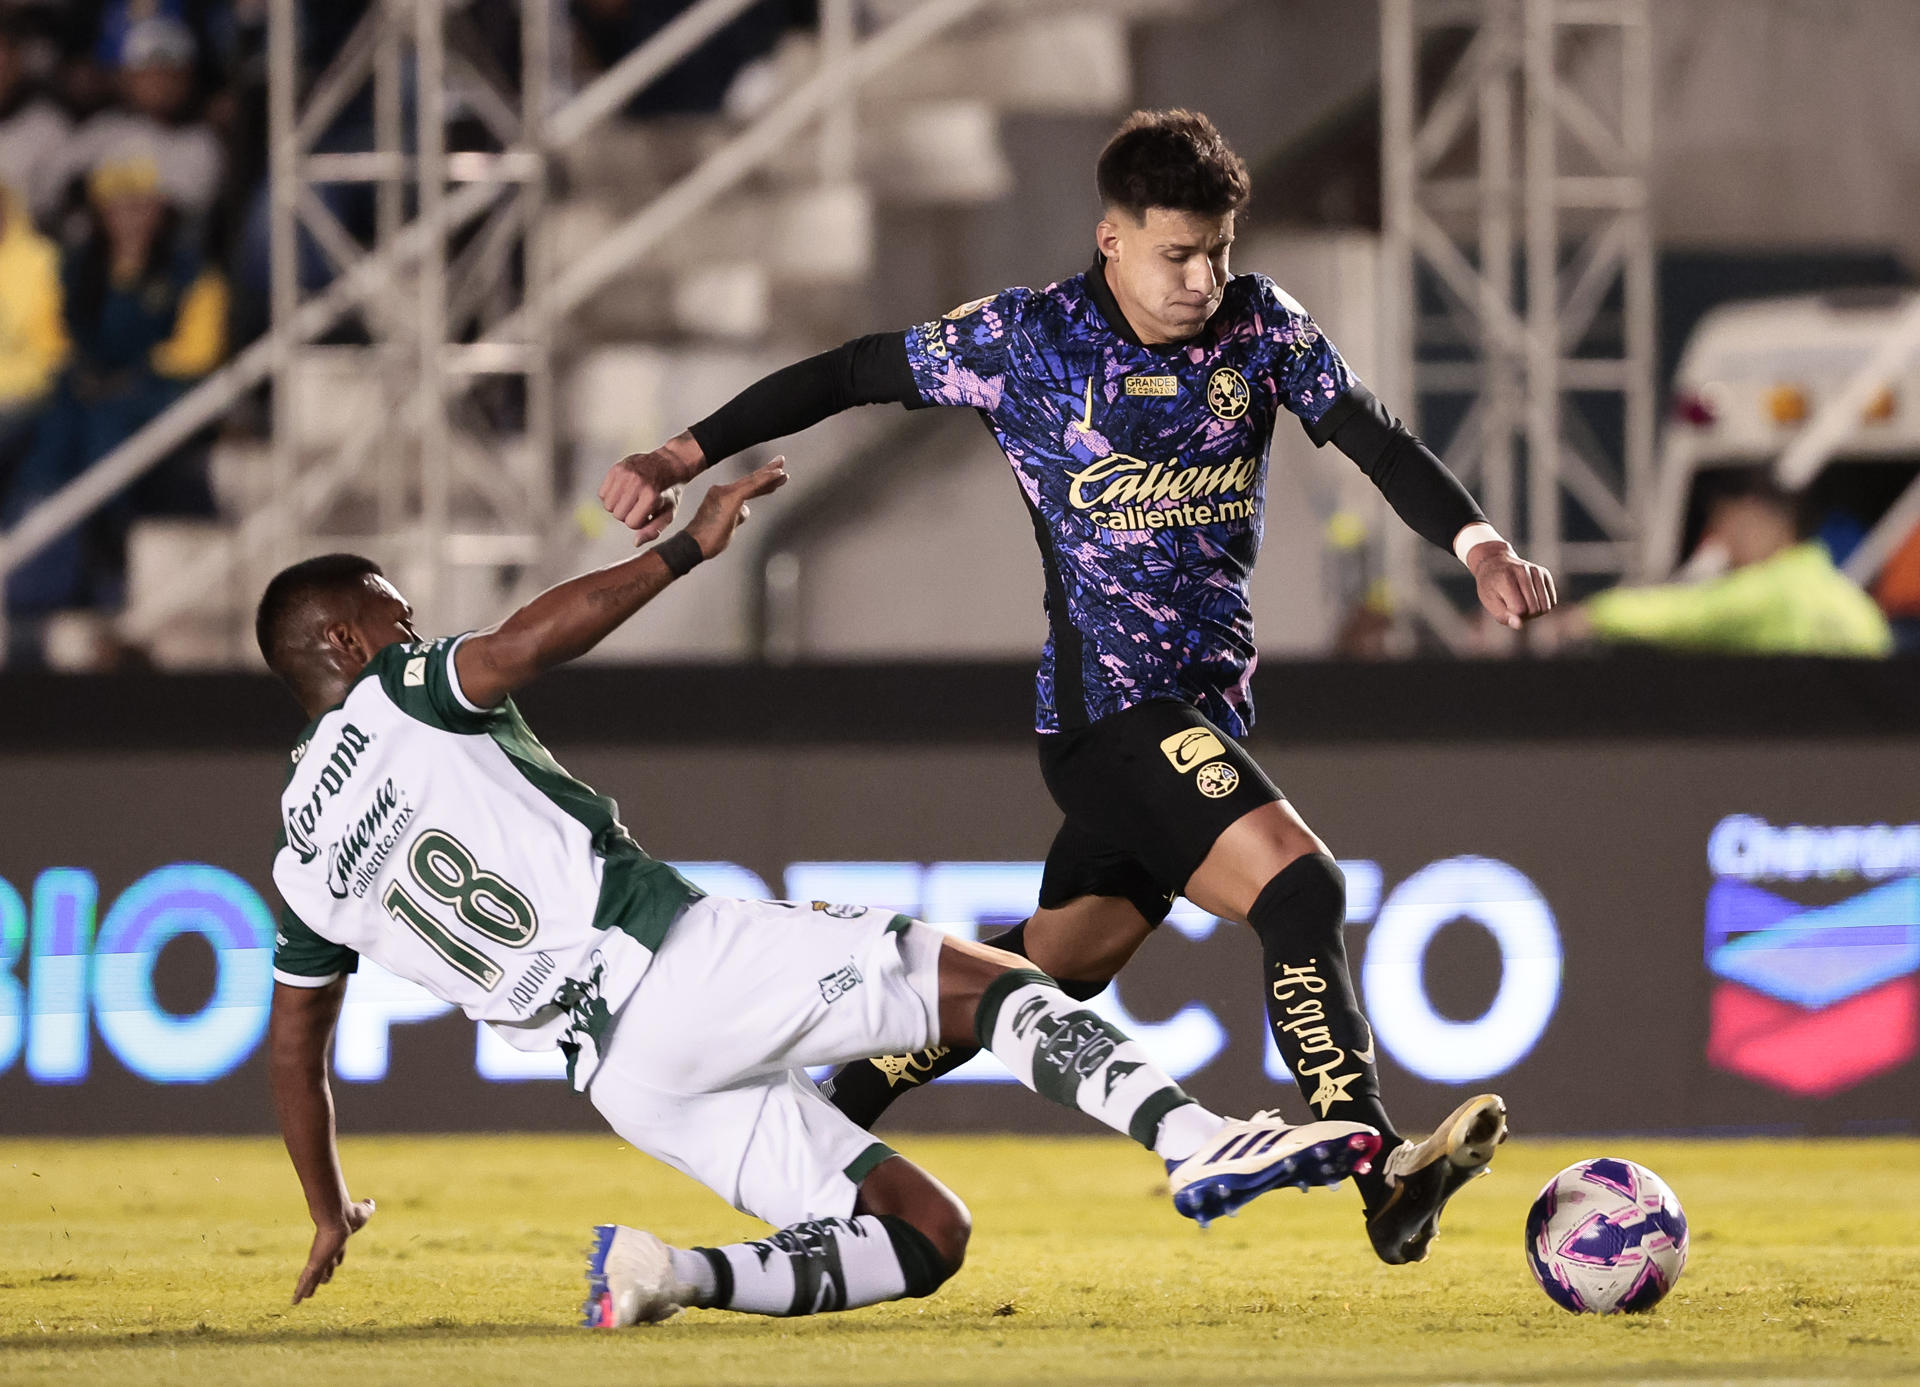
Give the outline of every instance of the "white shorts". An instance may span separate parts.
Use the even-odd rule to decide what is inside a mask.
[[[775,1226],[852,1214],[858,1183],[892,1152],[826,1102],[804,1071],[809,1067],[922,1050],[937,1038],[941,931],[890,912],[864,908],[706,897],[680,916],[616,1020],[588,1097],[619,1135],[637,1148],[698,1180],[735,1206]]]

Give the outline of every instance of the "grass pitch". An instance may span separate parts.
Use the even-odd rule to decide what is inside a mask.
[[[1121,1140],[912,1139],[898,1144],[968,1199],[977,1220],[971,1263],[935,1298],[795,1322],[694,1311],[656,1328],[607,1335],[575,1329],[585,1243],[595,1220],[647,1225],[675,1242],[716,1243],[760,1231],[703,1190],[607,1137],[347,1140],[343,1152],[354,1191],[381,1205],[333,1284],[298,1309],[287,1303],[310,1233],[293,1176],[277,1144],[267,1140],[0,1141],[0,1383],[344,1383],[654,1384],[1149,1383],[1648,1381],[1920,1381],[1920,1142],[1517,1142],[1452,1207],[1430,1263],[1400,1270],[1378,1265],[1366,1248],[1352,1191],[1275,1194],[1204,1235],[1173,1214],[1151,1159]],[[1665,1176],[1689,1210],[1692,1263],[1674,1295],[1648,1316],[1578,1319],[1553,1307],[1532,1283],[1519,1249],[1523,1212],[1548,1175],[1578,1157],[1629,1155]]]

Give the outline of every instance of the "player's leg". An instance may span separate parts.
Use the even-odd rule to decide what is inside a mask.
[[[1288,803],[1281,799],[1250,809],[1221,832],[1185,887],[1188,897],[1212,913],[1251,925],[1264,954],[1263,996],[1276,1046],[1310,1106],[1319,1116],[1366,1123],[1380,1130],[1387,1143],[1384,1159],[1355,1181],[1361,1190],[1370,1240],[1382,1259],[1395,1264],[1423,1259],[1436,1232],[1439,1210],[1457,1189],[1484,1170],[1505,1133],[1505,1108],[1498,1096],[1484,1094],[1463,1104],[1424,1142],[1409,1145],[1395,1133],[1381,1102],[1373,1037],[1354,990],[1344,944],[1345,882],[1330,852]]]
[[[1353,987],[1344,944],[1345,879],[1327,849],[1286,800],[1274,800],[1250,809],[1222,831],[1186,885],[1188,896],[1210,913],[1250,925],[1261,943],[1265,963],[1263,994],[1275,1044],[1311,1108],[1321,1116],[1350,1115],[1380,1129],[1390,1146],[1399,1144],[1380,1100],[1373,1040]]]
[[[727,983],[751,1001],[751,1028],[765,1028],[774,1017],[784,1041],[766,1064],[792,1068],[841,1063],[876,1053],[911,1053],[935,1045],[972,1045],[991,1050],[1017,1080],[1053,1101],[1075,1108],[1175,1160],[1190,1156],[1222,1122],[1203,1110],[1133,1041],[1017,957],[990,946],[952,939],[930,925],[882,912],[833,907],[796,921],[773,906],[744,908],[739,965],[728,971]],[[752,1044],[746,1031],[729,1040],[726,1021],[714,1019],[701,1026],[702,1047],[682,1061],[703,1088],[715,1086],[726,1066],[711,1055]]]
[[[1339,1123],[1292,1130],[1273,1120],[1229,1124],[1192,1101],[1133,1042],[1002,951],[948,939],[932,927],[880,912],[803,912],[775,905],[708,900],[683,915],[612,1027],[588,1094],[610,1123],[635,1146],[695,1177],[740,1208],[780,1226],[769,1238],[722,1248],[674,1249],[642,1230],[602,1224],[589,1265],[588,1324],[611,1327],[661,1319],[690,1304],[775,1315],[812,1313],[931,1293],[961,1262],[968,1230],[966,1211],[930,1177],[907,1166],[822,1099],[799,1068],[876,1049],[913,1049],[974,1036],[1035,1090],[1130,1134],[1166,1159],[1178,1208],[1204,1222],[1280,1184],[1331,1183],[1363,1164],[1378,1147],[1377,1134]]]
[[[1201,1223],[1232,1212],[1260,1194],[1283,1185],[1333,1184],[1368,1167],[1380,1141],[1373,1128],[1339,1120],[1293,1128],[1265,1113],[1249,1121],[1230,1121],[1209,1112],[1184,1092],[1137,1043],[1110,1022],[1071,999],[1042,973],[1013,965],[1010,956],[988,947],[948,938],[940,941],[938,984],[939,1038],[954,1042],[970,1035],[999,1059],[1017,1080],[1047,1099],[1081,1111],[1142,1144],[1165,1161],[1177,1210]]]
[[[1331,857],[1244,748],[1190,705],[1166,698],[1135,705],[1051,746],[1042,756],[1048,787],[1069,818],[1128,850],[1158,887],[1178,889],[1214,914],[1254,926],[1267,958],[1262,991],[1276,1041],[1317,1117],[1362,1122],[1398,1144],[1379,1099],[1371,1062],[1372,1041],[1348,980],[1344,950],[1344,884]]]
[[[1154,699],[1102,720],[1043,749],[1043,768],[1051,794],[1069,816],[1128,849],[1157,883],[1180,890],[1204,909],[1253,927],[1265,957],[1261,989],[1275,1042],[1315,1116],[1358,1123],[1379,1129],[1389,1149],[1402,1145],[1380,1101],[1372,1035],[1358,1004],[1345,958],[1345,882],[1330,854],[1245,749],[1188,703]],[[1429,1141],[1396,1157],[1401,1178],[1389,1179],[1384,1160],[1359,1181],[1376,1251],[1391,1263],[1423,1257],[1440,1206],[1466,1177],[1482,1168],[1505,1129],[1500,1100],[1489,1095],[1462,1106]]]
[[[1061,827],[1047,856],[1037,909],[1031,918],[984,942],[1028,959],[1071,997],[1084,1002],[1099,994],[1165,916],[1170,900],[1132,860],[1095,841],[1071,818]],[[844,1064],[822,1084],[822,1092],[857,1124],[870,1128],[898,1096],[947,1075],[979,1054],[977,1045],[937,1045],[912,1054],[890,1055]]]
[[[596,1075],[593,1100],[621,1136],[714,1188],[737,1207],[776,1226],[760,1239],[712,1247],[674,1247],[645,1230],[611,1224],[598,1226],[588,1268],[587,1326],[609,1328],[661,1321],[683,1308],[710,1308],[773,1316],[810,1315],[931,1294],[961,1266],[970,1232],[970,1215],[941,1183],[852,1125],[821,1098],[803,1072],[766,1075],[714,1094],[665,1096],[616,1069],[619,1082],[604,1085]]]

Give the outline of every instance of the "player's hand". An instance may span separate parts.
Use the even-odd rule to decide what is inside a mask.
[[[629,455],[610,467],[597,494],[606,511],[635,532],[636,545],[643,545],[658,537],[674,519],[684,485],[698,475],[706,459],[690,433],[684,432],[652,452]]]
[[[1490,540],[1474,547],[1467,555],[1467,564],[1475,579],[1478,597],[1486,611],[1501,624],[1517,631],[1525,621],[1550,612],[1558,602],[1552,575],[1545,568],[1521,559],[1505,541]]]
[[[375,1202],[369,1199],[349,1202],[338,1217],[316,1221],[316,1229],[308,1260],[297,1282],[292,1303],[297,1304],[315,1294],[319,1286],[328,1283],[344,1258],[346,1242],[351,1235],[365,1226],[375,1212]]]
[[[703,498],[694,518],[686,525],[686,532],[694,537],[704,558],[712,559],[726,548],[734,532],[749,514],[748,500],[769,494],[788,481],[784,456],[778,457],[740,480],[712,486]]]

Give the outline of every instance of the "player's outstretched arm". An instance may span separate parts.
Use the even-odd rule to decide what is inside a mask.
[[[747,518],[749,500],[771,493],[787,481],[784,458],[776,458],[743,479],[712,485],[686,529],[653,550],[551,587],[493,628],[463,640],[454,655],[462,692],[477,706],[491,707],[546,670],[583,655],[696,564],[716,556],[726,548],[735,529]]]
[[[1442,548],[1450,548],[1475,577],[1477,595],[1486,611],[1502,624],[1517,630],[1523,622],[1549,612],[1558,601],[1553,579],[1547,569],[1523,560],[1487,521],[1467,490],[1431,449],[1388,410],[1365,386],[1356,381],[1327,413],[1307,429],[1316,446],[1331,442],[1361,468],[1404,522],[1419,535]]]
[[[682,488],[704,469],[755,445],[790,435],[854,406],[892,402],[911,405],[920,401],[902,331],[862,337],[779,370],[752,384],[715,412],[651,452],[629,455],[609,468],[598,495],[607,512],[636,532],[636,545],[657,538],[673,520]]]
[[[299,1276],[292,1298],[296,1305],[329,1281],[343,1259],[347,1239],[366,1224],[375,1211],[374,1200],[352,1200],[339,1163],[326,1057],[344,997],[345,975],[317,988],[275,985],[269,1025],[269,1067],[275,1106],[285,1144],[303,1188],[315,1231],[306,1265]]]

